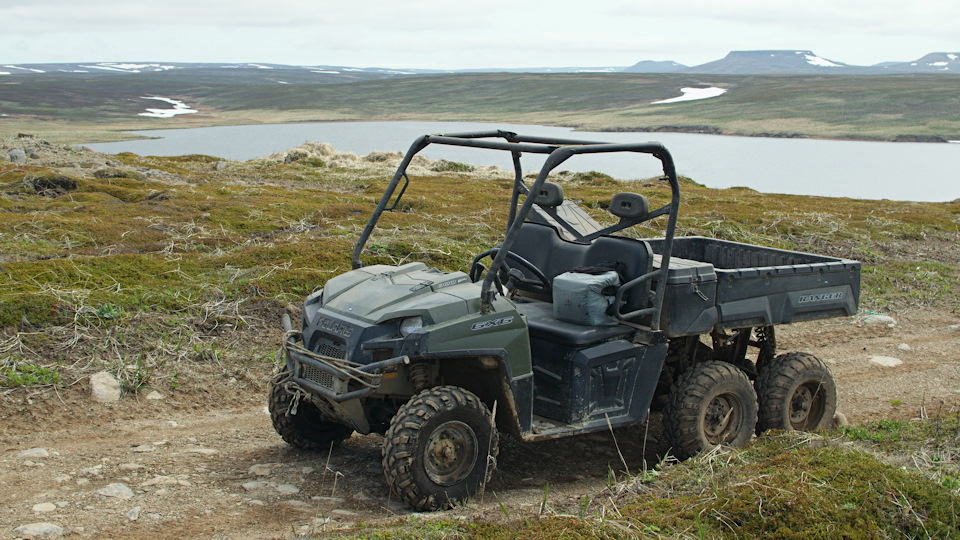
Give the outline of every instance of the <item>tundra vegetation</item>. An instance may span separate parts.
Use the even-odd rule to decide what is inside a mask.
[[[0,404],[5,414],[18,412],[36,393],[76,391],[77,383],[97,371],[113,371],[130,394],[152,389],[195,396],[219,392],[211,383],[229,376],[260,390],[273,368],[279,315],[335,275],[348,269],[354,242],[400,158],[399,154],[342,155],[323,145],[311,145],[260,160],[233,162],[197,155],[179,157],[105,156],[36,139],[5,139],[0,147],[33,147],[41,157],[21,164],[0,161]],[[954,537],[959,529],[960,414],[931,406],[926,421],[869,423],[819,435],[771,433],[742,449],[715,451],[676,465],[668,457],[650,469],[613,473],[605,494],[583,498],[577,509],[552,506],[547,485],[538,509],[467,519],[409,519],[389,526],[359,527],[348,535],[375,538],[465,537],[469,538],[692,537]],[[914,203],[763,194],[747,188],[709,189],[685,177],[678,232],[856,259],[864,263],[861,309],[887,313],[930,308],[956,313],[960,310],[960,203]],[[493,168],[418,159],[411,171],[417,175],[397,210],[386,215],[368,247],[370,260],[392,264],[416,259],[446,270],[465,269],[474,255],[498,241],[512,184],[508,174]],[[568,199],[577,200],[600,222],[611,220],[605,209],[618,191],[641,191],[656,205],[665,202],[670,190],[656,179],[627,183],[596,172],[557,174]],[[650,228],[637,234],[658,235]]]

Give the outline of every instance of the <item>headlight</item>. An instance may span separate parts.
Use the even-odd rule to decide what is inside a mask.
[[[419,316],[411,317],[401,320],[399,329],[402,336],[406,337],[410,334],[415,332],[423,328],[424,324],[423,318]]]

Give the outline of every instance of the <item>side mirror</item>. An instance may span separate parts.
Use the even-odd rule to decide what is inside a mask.
[[[631,193],[619,193],[614,196],[610,205],[609,210],[613,215],[623,219],[638,220],[642,220],[647,217],[649,210],[649,205],[647,199],[642,195]]]

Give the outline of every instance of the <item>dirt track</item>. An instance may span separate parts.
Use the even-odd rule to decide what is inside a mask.
[[[361,522],[369,523],[409,515],[409,511],[389,498],[380,469],[380,436],[354,436],[328,454],[296,451],[274,434],[266,411],[264,386],[236,384],[237,391],[227,399],[186,391],[154,401],[126,394],[116,405],[91,402],[85,381],[57,392],[50,390],[31,396],[7,394],[2,407],[6,417],[0,430],[0,502],[3,508],[1,537],[15,537],[14,527],[44,521],[63,527],[65,535],[102,538],[162,538],[205,537],[242,538],[289,537],[293,532],[327,531]],[[927,311],[900,316],[895,326],[868,324],[849,319],[806,323],[783,328],[778,335],[779,351],[804,350],[827,360],[838,381],[841,410],[853,424],[883,418],[908,419],[922,414],[944,414],[960,405],[960,334],[955,313]],[[497,497],[513,516],[538,512],[546,490],[550,511],[575,513],[579,497],[601,498],[611,469],[621,476],[625,466],[635,473],[643,467],[645,433],[648,465],[660,459],[664,451],[658,417],[654,416],[650,425],[544,443],[522,444],[504,436],[497,473],[482,500],[452,512],[467,515],[502,515]],[[870,361],[870,357],[896,357],[904,364],[886,368]],[[124,484],[130,491],[118,490],[120,497],[97,494],[111,484]],[[48,457],[17,456],[33,447],[46,449]]]

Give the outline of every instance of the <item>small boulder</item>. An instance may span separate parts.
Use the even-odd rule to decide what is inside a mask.
[[[861,320],[863,324],[868,325],[884,325],[892,328],[897,324],[896,320],[892,317],[887,315],[875,314],[870,314],[865,317]]]
[[[121,387],[119,381],[109,372],[103,371],[90,376],[91,391],[94,401],[102,403],[107,403],[119,401],[121,393]]]
[[[880,356],[873,356],[869,358],[869,362],[884,367],[896,367],[903,364],[903,361],[897,358],[892,357]]]
[[[31,539],[44,538],[49,538],[62,536],[64,531],[63,528],[55,524],[42,522],[23,525],[13,530],[19,537]]]
[[[16,456],[16,460],[26,460],[39,459],[46,458],[50,456],[49,452],[43,448],[32,448],[19,452]]]
[[[14,148],[14,149],[9,150],[8,155],[9,161],[18,164],[22,164],[27,162],[27,156],[23,149]]]
[[[110,497],[127,500],[133,497],[134,495],[133,491],[127,486],[121,483],[113,483],[104,487],[97,491],[97,494],[106,497]]]
[[[898,350],[906,352],[908,352],[912,350],[909,344],[903,343],[902,343],[898,346]]]
[[[40,503],[33,505],[32,510],[36,513],[42,513],[55,511],[58,507],[53,503]]]
[[[160,400],[164,399],[164,396],[155,390],[148,393],[145,397],[145,399],[150,400]]]

